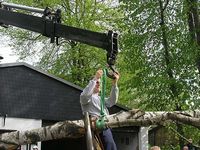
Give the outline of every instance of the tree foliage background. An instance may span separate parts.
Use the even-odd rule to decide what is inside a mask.
[[[166,0],[154,0],[156,1],[145,0],[123,1],[117,5],[111,1],[83,0],[76,0],[72,1],[68,0],[47,0],[43,1],[31,0],[22,0],[18,1],[14,0],[12,2],[30,6],[44,8],[47,6],[55,10],[59,7],[62,11],[62,23],[67,25],[99,32],[106,32],[110,29],[120,33],[119,42],[120,40],[120,52],[118,58],[117,67],[120,73],[121,77],[119,84],[120,86],[120,98],[119,103],[134,108],[139,108],[148,111],[166,111],[199,109],[200,100],[199,93],[199,73],[198,66],[200,41],[198,39],[200,24],[198,23],[191,27],[190,21],[190,15],[193,9],[197,7],[197,20],[199,17],[199,0],[176,0],[172,1]],[[105,67],[106,59],[106,52],[100,49],[83,44],[65,40],[60,38],[59,47],[54,44],[49,44],[50,40],[38,34],[14,28],[10,28],[7,30],[2,30],[4,34],[10,36],[12,40],[10,44],[22,60],[31,59],[37,59],[35,64],[41,68],[46,70],[55,75],[65,79],[83,87],[84,87],[97,69],[101,67]],[[187,126],[180,126],[178,125],[173,127],[187,138],[193,138],[196,143],[200,144],[199,139],[200,135],[198,130]],[[164,146],[168,149],[170,145]]]

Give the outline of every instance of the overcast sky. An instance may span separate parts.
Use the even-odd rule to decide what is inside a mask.
[[[12,51],[8,44],[9,38],[0,34],[0,56],[4,57],[4,59],[2,60],[0,60],[1,63],[11,63],[16,62],[18,57],[12,53]]]
[[[6,47],[2,45],[0,47],[0,56],[4,57],[3,61],[2,59],[1,62],[2,63],[10,63],[18,61],[17,60],[17,56],[14,55],[9,47]]]

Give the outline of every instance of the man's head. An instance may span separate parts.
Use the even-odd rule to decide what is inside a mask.
[[[33,150],[38,150],[38,148],[35,144],[35,146],[33,146]]]
[[[151,147],[151,149],[149,150],[161,150],[159,146],[155,146]]]
[[[183,149],[184,150],[189,150],[188,146],[184,146]]]
[[[99,93],[100,91],[100,80],[99,78],[96,82],[95,88],[94,89],[94,93]]]
[[[192,139],[191,138],[188,140],[190,144],[191,142],[192,144]]]

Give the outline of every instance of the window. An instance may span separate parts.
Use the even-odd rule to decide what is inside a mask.
[[[124,138],[121,138],[121,144],[125,143],[124,142]]]
[[[129,145],[130,144],[129,137],[126,137],[126,145]]]

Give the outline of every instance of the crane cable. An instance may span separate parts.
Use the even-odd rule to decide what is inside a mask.
[[[100,116],[98,120],[97,118],[96,124],[96,128],[102,130],[100,129],[104,129],[105,127],[105,121],[104,123],[105,117],[105,103],[106,87],[106,83],[107,69],[103,69],[103,75],[101,77],[101,82],[100,86],[101,84],[100,88],[101,86],[100,101],[100,109],[101,107]]]

